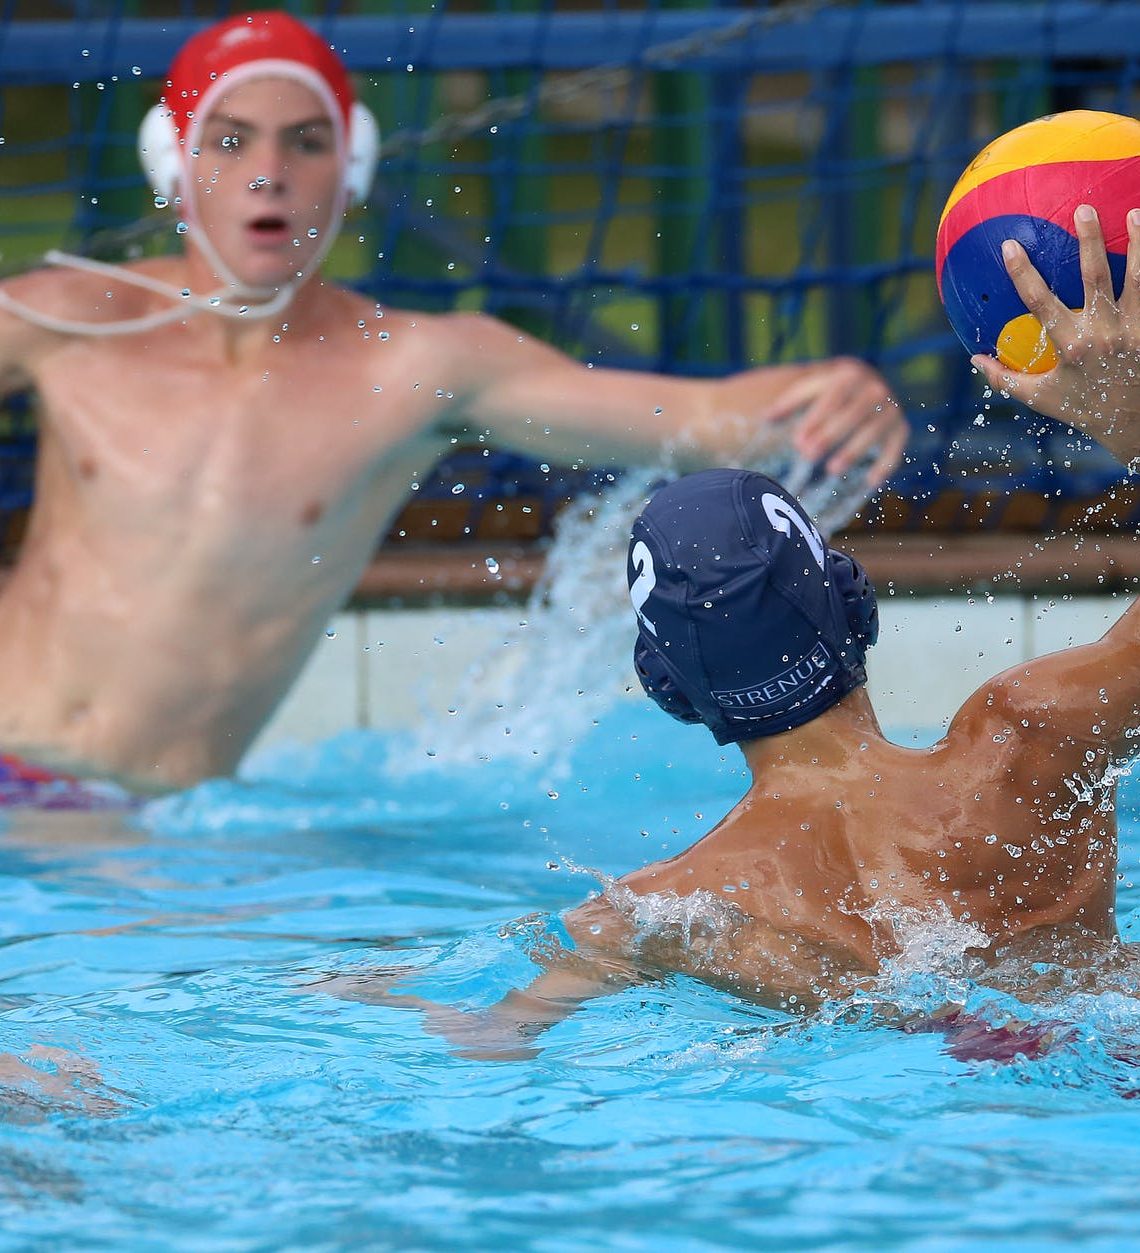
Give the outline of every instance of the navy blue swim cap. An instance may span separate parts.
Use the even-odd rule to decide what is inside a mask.
[[[712,469],[682,477],[659,490],[633,525],[627,569],[630,593],[640,626],[633,659],[644,689],[671,717],[706,725],[721,745],[782,732],[812,720],[866,680],[865,651],[877,639],[878,621],[875,593],[863,569],[853,558],[828,548],[794,497],[765,475],[738,469]]]

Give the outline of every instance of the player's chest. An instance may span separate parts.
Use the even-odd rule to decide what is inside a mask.
[[[385,441],[398,442],[404,435],[400,421],[385,425],[380,396],[358,380],[305,366],[242,370],[215,368],[118,352],[105,356],[88,352],[44,373],[39,382],[40,402],[75,473],[88,480],[137,480],[140,491],[149,481],[157,491],[177,491],[180,483],[271,496],[301,479],[325,491],[344,491],[346,481],[363,474],[383,454]]]

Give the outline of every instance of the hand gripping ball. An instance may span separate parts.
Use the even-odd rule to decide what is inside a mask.
[[[1140,203],[1140,120],[1105,112],[1077,110],[1046,116],[1018,127],[992,141],[968,166],[949,196],[939,224],[936,248],[936,283],[951,325],[969,351],[995,355],[1010,369],[1039,373],[1051,369],[1057,362],[1056,350],[1038,320],[1027,312],[1004,268],[1000,247],[1005,239],[1017,239],[1053,292],[1070,308],[1081,308],[1084,298],[1073,216],[1077,205],[1087,202],[1097,209],[1108,252],[1115,293],[1121,291],[1127,245],[1126,214]]]

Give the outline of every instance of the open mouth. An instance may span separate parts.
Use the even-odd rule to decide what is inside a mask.
[[[265,215],[252,220],[248,225],[248,230],[254,235],[259,238],[276,241],[289,233],[290,227],[288,221],[283,217],[275,215]]]

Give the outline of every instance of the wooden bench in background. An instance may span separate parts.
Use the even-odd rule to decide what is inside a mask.
[[[930,595],[972,591],[1015,594],[1099,594],[1140,589],[1140,486],[1128,479],[1081,498],[1019,488],[1005,491],[970,485],[903,493],[887,490],[874,499],[832,542],[861,559],[881,593]],[[481,605],[524,601],[541,575],[559,511],[581,491],[601,491],[612,472],[558,469],[540,473],[531,463],[473,448],[457,450],[403,507],[361,579],[350,604],[356,607],[387,608],[448,604]],[[7,507],[0,507],[0,568],[15,559],[23,534],[31,483],[31,444],[4,475],[11,488]]]

